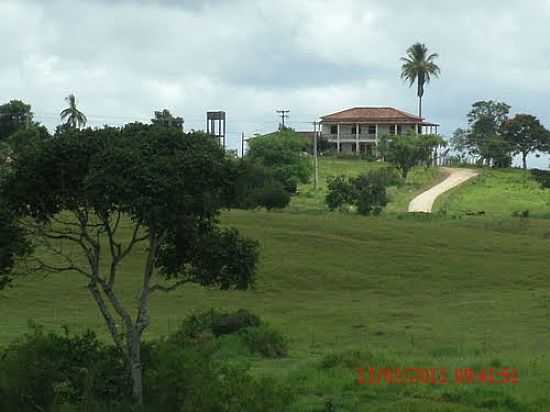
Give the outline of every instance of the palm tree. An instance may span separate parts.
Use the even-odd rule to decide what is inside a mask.
[[[77,109],[76,104],[76,98],[74,94],[71,94],[64,99],[69,105],[69,107],[65,109],[60,113],[60,117],[62,121],[65,121],[65,125],[69,127],[76,128],[85,127],[87,122],[87,118],[82,112]]]
[[[419,117],[422,117],[422,98],[424,94],[424,86],[430,82],[431,76],[438,77],[440,73],[440,68],[433,62],[438,56],[437,52],[429,55],[426,45],[421,43],[416,43],[407,49],[407,56],[400,59],[403,63],[402,68],[401,78],[410,82],[410,88],[416,81],[418,88],[417,94],[419,98]]]

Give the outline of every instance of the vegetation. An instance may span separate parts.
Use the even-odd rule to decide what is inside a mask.
[[[4,141],[17,131],[26,127],[32,124],[32,119],[33,115],[31,111],[31,106],[19,100],[11,100],[10,102],[2,105],[0,105],[0,142]]]
[[[84,410],[97,412],[107,410],[132,411],[125,359],[116,347],[103,344],[92,331],[72,335],[66,327],[63,335],[44,332],[42,328],[32,324],[30,331],[0,352],[0,406],[1,410],[34,411]],[[255,349],[260,341],[260,348],[277,348],[279,333],[263,325],[256,327],[248,327],[240,340],[210,337],[202,340],[181,339],[182,334],[179,330],[174,335],[148,342],[143,349],[147,395],[145,405],[147,411],[192,411],[211,412],[269,411],[278,412],[286,409],[293,398],[287,387],[267,378],[256,379],[250,375],[246,365],[238,365],[228,359],[240,351],[244,353],[251,342]]]
[[[155,111],[154,114],[155,118],[151,119],[151,123],[154,125],[164,127],[173,127],[179,129],[183,129],[184,119],[181,117],[175,117],[171,114],[169,110],[165,109],[161,111]]]
[[[310,163],[305,155],[305,151],[306,143],[304,139],[289,128],[285,128],[277,132],[267,135],[257,136],[249,141],[249,148],[245,158],[253,163],[257,163],[271,170],[275,179],[282,183],[289,192],[295,192],[298,184],[308,182],[312,173],[312,169]]]
[[[401,179],[393,173],[393,169],[386,168],[373,170],[365,174],[362,174],[356,177],[347,177],[343,175],[333,178],[328,181],[328,193],[326,197],[326,202],[329,210],[333,210],[351,206],[355,207],[360,214],[365,215],[379,215],[388,202],[386,191],[387,186],[399,184]]]
[[[459,128],[454,133],[451,143],[453,149],[458,155],[460,160],[464,161],[469,157],[473,157],[475,161],[483,165],[498,167],[510,167],[512,163],[512,155],[522,154],[522,168],[527,169],[527,155],[536,151],[548,151],[550,139],[550,133],[535,116],[527,114],[519,114],[509,119],[510,106],[505,103],[489,100],[474,103],[470,112],[467,116],[468,122],[468,129]]]
[[[409,81],[411,88],[416,81],[417,85],[417,95],[419,99],[419,117],[422,118],[422,98],[424,94],[425,85],[429,84],[432,77],[438,77],[440,73],[440,67],[434,62],[438,55],[437,53],[430,54],[425,44],[420,43],[416,43],[407,49],[407,56],[400,59],[403,62],[401,76],[403,80]]]
[[[550,192],[534,178],[531,172],[514,169],[486,169],[481,171],[481,176],[459,187],[444,195],[436,201],[435,210],[440,210],[452,215],[477,214],[482,213],[491,217],[508,217],[527,210],[530,217],[543,218],[550,217],[548,206],[550,202]]]
[[[387,135],[381,137],[379,150],[385,161],[389,162],[399,169],[402,175],[403,179],[407,179],[408,174],[413,167],[421,164],[432,165],[435,150],[446,142],[440,136],[428,134],[428,135],[410,132],[404,135]]]
[[[5,209],[13,212],[19,226],[36,247],[28,270],[56,274],[67,272],[80,275],[102,316],[116,346],[126,359],[133,386],[133,395],[137,404],[143,403],[141,347],[143,333],[149,325],[149,299],[155,293],[169,292],[190,282],[212,287],[245,289],[253,283],[257,257],[257,244],[253,241],[241,238],[236,230],[218,228],[216,219],[219,209],[227,205],[234,183],[228,179],[229,163],[219,145],[209,137],[199,133],[184,135],[180,129],[131,124],[121,129],[112,128],[79,130],[70,128],[60,137],[42,142],[14,159],[10,172],[0,188]],[[132,307],[124,304],[119,287],[121,263],[142,246],[147,251],[138,258],[142,284],[138,291],[138,303],[134,317]],[[130,237],[120,236],[121,220],[130,228]],[[12,231],[1,226],[2,237],[13,237]],[[11,261],[8,250],[8,268]],[[52,293],[52,300],[59,295]]]
[[[217,308],[230,312],[243,308],[259,315],[287,336],[289,356],[285,359],[238,358],[232,348],[234,337],[223,338],[226,357],[242,365],[251,364],[251,373],[257,377],[271,377],[292,387],[297,397],[290,408],[293,412],[320,411],[330,401],[338,411],[369,410],[377,411],[402,410],[483,411],[484,401],[498,411],[544,411],[550,391],[546,377],[550,371],[550,365],[544,355],[549,308],[547,298],[550,291],[545,279],[548,242],[544,237],[550,230],[550,222],[530,217],[526,222],[508,217],[487,216],[458,219],[407,216],[374,218],[339,214],[312,215],[239,210],[222,214],[223,225],[238,227],[244,235],[258,240],[263,247],[255,290],[224,292],[194,287],[177,290],[170,300],[158,294],[152,297],[151,326],[145,333],[148,341],[174,333],[181,322],[191,313]],[[50,330],[64,324],[79,332],[88,327],[97,330],[102,342],[108,341],[109,333],[78,282],[69,282],[75,275],[62,274],[35,282],[32,277],[18,279],[13,289],[0,295],[0,307],[4,322],[0,341],[5,345],[23,333],[28,318],[43,323]],[[432,387],[404,385],[358,386],[355,367],[387,366],[482,367],[498,365],[518,368],[521,384],[513,386],[449,385]],[[121,265],[119,285],[122,301],[135,306],[135,295],[142,282],[135,274],[146,251],[138,248],[137,253]],[[184,368],[191,363],[175,354],[163,364],[166,372],[163,376],[185,380],[194,369]],[[125,223],[121,225],[121,238],[131,238],[131,227]],[[149,375],[156,384],[172,382]],[[168,374],[180,368],[185,372]]]
[[[550,142],[550,133],[540,122],[537,118],[531,115],[523,114],[518,114],[513,118],[506,121],[502,127],[502,134],[504,139],[510,146],[514,154],[521,154],[523,169],[527,170],[527,155],[532,152],[546,149]]]
[[[65,100],[69,106],[60,113],[60,117],[66,127],[75,128],[82,128],[86,126],[87,122],[87,118],[77,107],[75,94],[70,94]]]
[[[316,191],[311,183],[300,185],[297,194],[291,198],[291,202],[287,210],[296,213],[313,213],[317,214],[327,212],[326,197],[328,190],[328,181],[338,176],[355,177],[373,170],[386,169],[391,165],[384,162],[371,162],[355,158],[346,160],[335,157],[320,157],[319,162],[320,166],[319,170],[320,174],[319,187]],[[383,213],[397,213],[406,212],[410,201],[417,195],[439,181],[445,175],[439,168],[427,168],[423,166],[417,166],[412,169],[405,180],[400,179],[400,184],[390,185],[386,190],[389,202],[386,206]]]

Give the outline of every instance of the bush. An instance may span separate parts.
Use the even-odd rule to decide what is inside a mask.
[[[280,183],[275,181],[271,181],[254,191],[251,196],[252,201],[254,205],[266,208],[268,211],[272,209],[282,209],[288,206],[290,199],[289,191],[291,190],[296,191],[296,187],[286,188]]]
[[[293,398],[292,391],[272,380],[252,378],[246,367],[224,364],[212,361],[213,346],[201,346],[183,347],[167,343],[161,343],[156,346],[151,364],[155,367],[146,370],[144,381],[146,389],[147,409],[172,411],[221,412],[233,412],[248,411],[253,412],[272,411],[286,411]]]
[[[256,327],[260,326],[260,318],[245,309],[241,309],[236,312],[227,314],[223,314],[214,319],[211,327],[214,334],[217,337],[224,335],[235,333],[245,328]]]
[[[288,349],[287,340],[276,330],[265,324],[263,324],[257,327],[251,327],[243,329],[239,333],[252,353],[256,353],[269,358],[277,358],[286,357],[288,354]]]
[[[352,186],[349,180],[346,176],[342,175],[337,177],[329,178],[327,181],[328,192],[325,200],[327,205],[330,210],[338,209],[347,204],[353,203],[354,195]]]
[[[333,178],[328,181],[328,193],[325,200],[330,210],[341,209],[346,206],[352,205],[356,207],[358,212],[363,215],[380,214],[387,203],[386,187],[401,181],[392,170],[385,168],[386,169],[375,170],[357,177],[346,178],[345,176],[340,176]]]
[[[248,311],[243,309],[230,313],[222,312],[211,309],[211,310],[191,315],[183,321],[180,328],[168,339],[172,341],[182,343],[192,338],[207,337],[218,337],[223,335],[236,333],[243,328],[260,326],[261,321],[257,316]]]
[[[41,410],[50,411],[58,405],[69,404],[76,406],[89,405],[100,399],[105,405],[115,405],[128,399],[129,393],[128,379],[124,362],[118,351],[112,347],[101,344],[93,332],[88,331],[81,335],[72,335],[65,329],[65,335],[45,334],[41,328],[33,325],[31,331],[5,349],[0,357],[0,410],[10,410],[23,412]]]
[[[211,311],[190,318],[186,324],[187,330],[180,336],[143,344],[142,349],[142,360],[144,368],[144,387],[145,411],[194,411],[199,412],[286,411],[295,396],[289,388],[270,379],[255,379],[249,372],[245,363],[231,364],[214,356],[220,345],[213,339],[199,344],[188,338],[182,343],[178,338],[183,335],[190,336],[210,328],[221,328],[220,333],[238,330],[233,336],[266,353],[280,356],[283,338],[265,325],[259,326],[259,319],[249,312],[241,311],[230,314]],[[67,330],[64,335],[45,334],[41,328],[34,326],[30,332],[12,344],[0,354],[0,410],[17,412],[71,410],[130,412],[131,408],[130,387],[122,357],[114,347],[101,344],[91,331],[80,335],[70,335]]]

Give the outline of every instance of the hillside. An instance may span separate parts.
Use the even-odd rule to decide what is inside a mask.
[[[434,217],[392,217],[366,218],[352,215],[332,214],[314,215],[308,214],[235,211],[223,215],[223,223],[235,226],[261,243],[261,265],[256,289],[248,292],[220,292],[191,287],[169,296],[159,295],[152,300],[152,324],[146,335],[152,337],[169,333],[191,311],[214,307],[228,309],[247,308],[264,317],[289,337],[291,352],[288,360],[264,361],[252,359],[256,373],[277,376],[296,387],[301,393],[295,411],[319,411],[328,397],[346,410],[388,411],[393,410],[427,411],[544,410],[536,407],[539,398],[549,402],[550,386],[545,378],[550,370],[550,364],[543,354],[550,335],[548,327],[550,290],[545,259],[549,245],[542,231],[550,232],[548,221],[534,221],[516,230],[522,222],[510,219],[507,227],[482,225],[475,219],[451,220]],[[107,333],[82,279],[72,273],[43,279],[25,279],[14,289],[0,294],[0,310],[4,316],[0,344],[5,344],[25,332],[27,320],[31,319],[53,329],[64,323],[76,331],[90,326],[106,337]],[[519,368],[521,386],[442,386],[428,390],[422,386],[393,386],[363,387],[356,384],[353,368],[373,366],[488,367],[492,364]],[[138,276],[132,278],[138,267],[131,262],[124,267],[119,285],[127,302],[134,301]],[[492,403],[498,407],[481,407]]]

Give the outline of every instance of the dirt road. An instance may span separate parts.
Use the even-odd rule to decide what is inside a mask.
[[[448,173],[448,177],[442,182],[434,186],[428,190],[422,193],[411,201],[409,205],[408,211],[412,212],[431,213],[433,205],[438,196],[455,187],[478,175],[476,171],[469,169],[463,169],[443,168]]]

